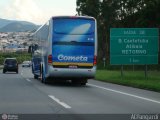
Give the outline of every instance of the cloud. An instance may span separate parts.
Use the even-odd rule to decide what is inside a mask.
[[[7,16],[9,18],[13,18],[17,20],[22,20],[29,21],[40,24],[43,22],[44,22],[44,20],[42,16],[43,12],[44,11],[41,11],[33,0],[12,0],[12,3],[8,5],[5,9],[5,16]]]
[[[11,19],[20,20],[29,21],[38,24],[44,24],[51,16],[68,15],[75,15],[76,13],[75,11],[76,7],[75,2],[76,4],[76,0],[10,0],[10,2],[8,2],[7,6],[2,6],[6,8],[2,9],[1,7],[0,15],[2,18]]]

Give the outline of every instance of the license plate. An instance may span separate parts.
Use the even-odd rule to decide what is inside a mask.
[[[69,68],[75,69],[78,68],[76,65],[69,65]]]

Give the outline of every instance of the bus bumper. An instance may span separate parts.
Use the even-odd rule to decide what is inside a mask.
[[[62,68],[53,68],[53,66],[50,66],[48,71],[48,75],[47,75],[48,77],[61,78],[67,78],[65,79],[70,78],[84,78],[88,79],[96,77],[95,76],[96,70],[96,66],[95,66],[91,69],[76,69]]]

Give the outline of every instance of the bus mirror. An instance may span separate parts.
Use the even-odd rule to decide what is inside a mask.
[[[30,49],[31,49],[31,53],[34,53],[35,49],[35,45],[32,45]]]
[[[28,53],[32,53],[32,46],[31,44],[28,48]]]

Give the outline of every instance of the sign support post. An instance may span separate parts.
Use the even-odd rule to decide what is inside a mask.
[[[103,61],[104,69],[106,66],[106,58],[104,56]]]
[[[123,76],[123,65],[121,65],[121,76],[123,79],[124,74]]]
[[[145,66],[145,78],[149,77],[148,76],[148,71],[147,73],[148,69],[146,64]]]

